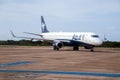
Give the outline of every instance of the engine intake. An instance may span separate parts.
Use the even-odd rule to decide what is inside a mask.
[[[62,48],[63,44],[61,43],[56,43],[56,45],[58,48]]]
[[[56,46],[58,48],[62,48],[63,47],[63,43],[58,41],[54,41],[53,46]]]

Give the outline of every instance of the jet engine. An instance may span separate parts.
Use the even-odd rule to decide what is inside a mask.
[[[54,46],[58,48],[62,48],[63,47],[63,43],[59,41],[55,41],[53,42],[53,46]]]
[[[55,46],[59,48],[62,48],[63,46],[64,45],[60,42],[56,43],[55,42]]]

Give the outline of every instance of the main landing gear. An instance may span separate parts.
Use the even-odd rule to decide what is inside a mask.
[[[94,52],[94,49],[92,48],[89,50],[92,52]]]
[[[60,49],[56,46],[53,46],[53,50],[59,51],[58,50]]]
[[[88,49],[92,52],[94,52],[94,47],[92,46],[84,46],[86,50],[87,49]],[[79,50],[79,46],[73,46],[73,51],[78,51]],[[53,46],[53,50],[58,51],[60,48],[56,46]]]
[[[79,50],[79,46],[73,46],[73,51],[78,51]]]

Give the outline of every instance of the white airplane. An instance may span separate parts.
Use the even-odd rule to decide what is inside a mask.
[[[79,50],[79,46],[84,46],[85,49],[91,49],[89,50],[94,51],[94,47],[97,46],[101,45],[102,44],[102,40],[98,37],[100,36],[96,34],[91,32],[51,32],[47,29],[43,16],[41,16],[41,28],[42,32],[41,34],[37,34],[33,33],[25,32],[24,33],[35,35],[40,36],[40,38],[31,38],[25,37],[15,36],[11,30],[11,32],[14,38],[15,37],[22,38],[35,39],[43,41],[49,41],[53,43],[53,50],[58,50],[64,46],[73,46],[73,50],[77,51]]]

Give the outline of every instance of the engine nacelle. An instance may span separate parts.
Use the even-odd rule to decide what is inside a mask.
[[[56,45],[58,48],[62,48],[63,46],[63,44],[61,43],[56,43]]]
[[[59,41],[54,41],[53,46],[56,46],[58,48],[62,48],[63,47],[63,43]]]

